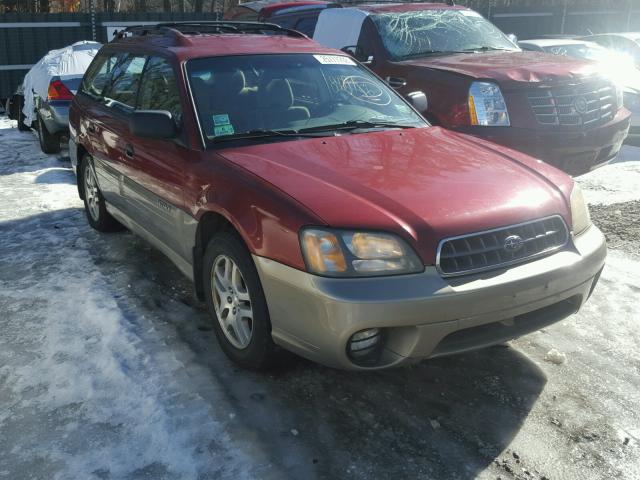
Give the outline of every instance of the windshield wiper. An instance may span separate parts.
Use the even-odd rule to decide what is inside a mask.
[[[414,128],[417,126],[391,122],[372,120],[352,120],[340,123],[316,126],[299,129],[297,132],[303,133],[327,131],[332,130],[352,130],[361,129],[384,128],[397,128],[401,129]]]
[[[399,57],[401,61],[414,58],[434,56],[441,55],[448,55],[460,53],[469,53],[465,51],[452,51],[454,50],[447,51],[430,50],[426,51],[410,54]]]
[[[278,130],[258,129],[236,134],[225,135],[212,138],[213,143],[235,140],[276,137],[317,137],[317,135],[308,135],[302,134],[295,130]]]
[[[514,49],[500,47],[480,46],[478,46],[479,47],[465,49],[460,51],[459,53],[472,53],[476,52],[497,51],[517,51]]]

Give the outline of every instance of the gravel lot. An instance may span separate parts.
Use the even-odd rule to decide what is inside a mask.
[[[0,479],[179,479],[298,478],[545,479],[640,479],[640,317],[637,310],[640,296],[640,148],[626,147],[618,161],[580,178],[595,221],[605,232],[611,245],[608,262],[594,296],[580,313],[551,327],[505,345],[463,355],[429,361],[411,368],[366,374],[331,370],[294,357],[278,371],[262,376],[235,368],[220,351],[204,308],[193,299],[190,285],[166,259],[131,233],[99,234],[87,226],[68,160],[40,154],[34,135],[16,131],[14,123],[0,117],[0,360]]]

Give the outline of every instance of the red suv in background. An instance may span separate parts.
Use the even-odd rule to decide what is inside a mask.
[[[261,368],[270,364],[279,346],[326,365],[351,369],[384,368],[503,342],[562,319],[578,310],[592,293],[607,253],[602,233],[592,225],[578,186],[567,175],[526,155],[431,125],[404,99],[349,56],[275,25],[220,22],[196,24],[170,24],[132,28],[101,49],[85,76],[70,111],[70,154],[90,225],[102,232],[125,226],[163,251],[195,285],[196,292],[207,304],[220,345],[229,357],[245,367]],[[423,106],[423,96],[411,96],[414,105]]]
[[[304,19],[305,33],[313,32],[313,39],[326,46],[345,50],[364,63],[402,95],[418,91],[426,93],[429,104],[424,114],[432,123],[460,132],[471,134],[534,156],[575,175],[585,173],[615,158],[629,130],[630,115],[622,106],[622,91],[591,62],[535,52],[523,52],[496,27],[476,12],[465,7],[430,3],[421,3],[372,5],[316,10],[289,9],[275,12],[268,21],[288,27],[296,25],[296,18]]]

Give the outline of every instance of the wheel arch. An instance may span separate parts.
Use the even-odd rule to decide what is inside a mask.
[[[207,211],[201,217],[198,222],[193,250],[193,273],[195,292],[199,300],[204,301],[205,297],[204,291],[203,272],[203,264],[204,254],[208,244],[215,234],[225,231],[235,234],[245,247],[247,247],[247,243],[239,229],[222,213],[211,211]]]
[[[76,155],[77,162],[76,169],[76,180],[78,192],[80,199],[84,200],[84,185],[80,175],[82,162],[84,161],[85,155],[88,155],[88,150],[81,144],[77,144]]]

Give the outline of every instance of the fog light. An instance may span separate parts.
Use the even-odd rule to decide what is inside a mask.
[[[366,355],[376,348],[380,342],[381,338],[380,333],[380,329],[375,328],[360,331],[352,335],[349,341],[349,351],[352,356],[357,356]]]

